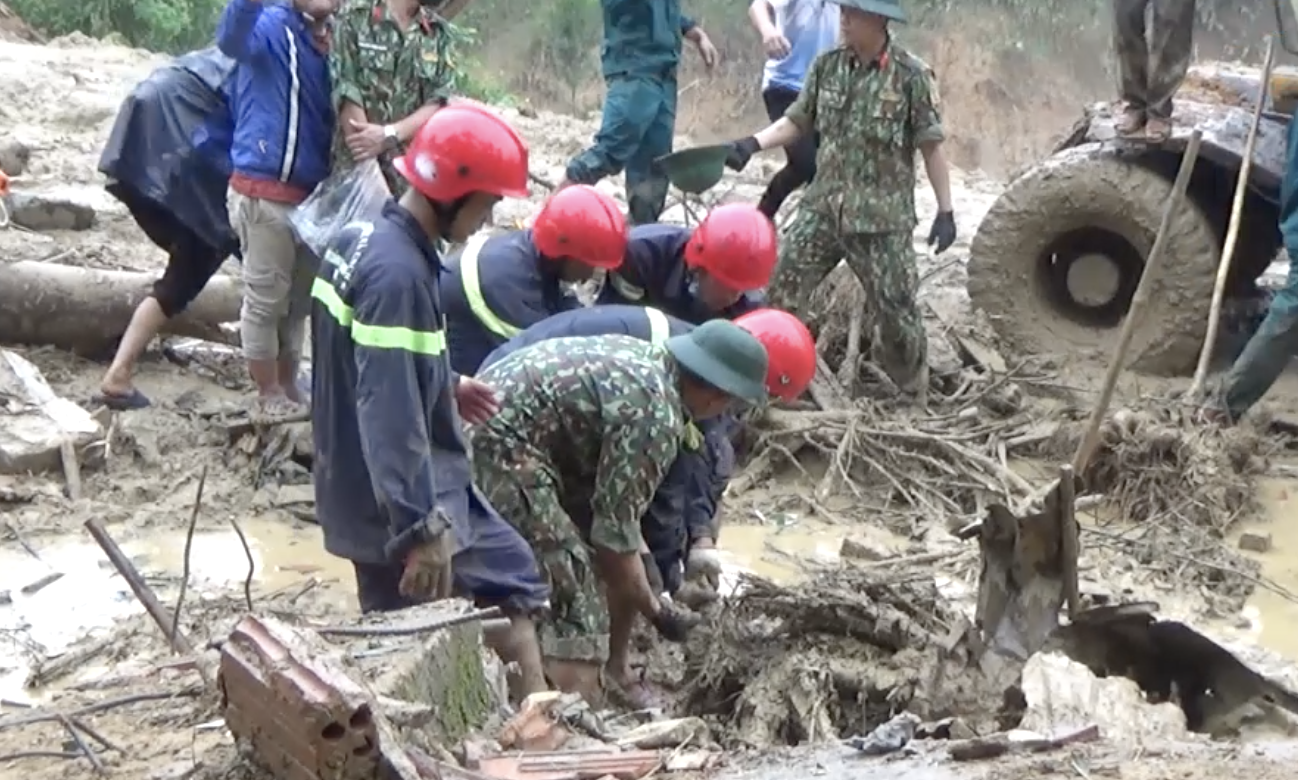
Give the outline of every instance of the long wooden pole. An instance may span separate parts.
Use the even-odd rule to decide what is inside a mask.
[[[1268,35],[1263,69],[1250,127],[1247,137],[1237,178],[1228,229],[1224,242],[1209,311],[1208,325],[1191,386],[1186,396],[1193,401],[1201,394],[1220,325],[1221,309],[1226,285],[1232,266],[1242,222],[1242,213],[1250,175],[1260,120],[1266,102],[1268,87],[1274,63],[1274,39]]]

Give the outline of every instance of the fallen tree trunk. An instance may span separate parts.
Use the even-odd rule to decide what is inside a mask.
[[[85,355],[100,355],[112,350],[129,323],[137,304],[149,294],[156,276],[151,273],[91,269],[34,261],[0,264],[0,343],[53,346]],[[238,279],[217,274],[185,313],[168,323],[163,333],[229,344],[237,342],[237,337],[220,329],[220,323],[238,321],[242,292]]]

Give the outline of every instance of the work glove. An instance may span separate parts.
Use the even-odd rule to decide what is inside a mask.
[[[658,566],[656,561],[651,553],[646,552],[641,554],[642,563],[644,567],[647,580],[651,591],[655,596],[659,596],[664,593],[666,589]]]
[[[453,533],[449,520],[440,508],[435,508],[425,522],[421,540],[406,556],[403,573],[399,585],[399,593],[408,598],[429,601],[434,601],[450,597],[452,590],[452,560],[454,553]]]
[[[685,571],[685,579],[690,582],[704,585],[714,592],[719,588],[722,565],[719,551],[712,547],[701,547],[695,546],[690,549],[687,557]]]
[[[751,136],[729,143],[730,148],[725,161],[725,165],[736,172],[742,171],[751,159],[761,148],[755,137]]]
[[[660,599],[660,610],[650,619],[651,623],[660,636],[669,641],[678,643],[686,641],[691,630],[701,623],[701,618],[697,615],[684,608],[664,599]]]
[[[935,246],[935,254],[939,254],[946,250],[954,243],[957,234],[953,211],[939,211],[935,217],[926,243],[931,247]]]

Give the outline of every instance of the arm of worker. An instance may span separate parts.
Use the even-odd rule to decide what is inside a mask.
[[[742,171],[753,155],[759,152],[784,147],[796,141],[805,133],[813,132],[815,125],[822,57],[818,57],[809,70],[802,90],[795,101],[782,117],[752,136],[731,142],[725,165],[736,171]]]
[[[223,10],[219,19],[216,34],[216,45],[221,52],[239,62],[246,62],[257,52],[264,49],[268,30],[277,22],[272,14],[264,14],[265,7],[260,0],[230,0]]]
[[[605,405],[609,418],[604,421],[604,434],[591,504],[592,514],[590,541],[596,548],[603,566],[617,581],[609,583],[622,590],[625,597],[644,616],[653,619],[662,609],[660,601],[649,585],[639,553],[642,541],[640,521],[679,450],[678,420],[675,410],[662,404],[655,398],[646,397],[639,399],[626,398]]]
[[[927,242],[940,254],[954,243],[956,236],[949,168],[942,147],[945,135],[940,116],[938,90],[933,72],[925,67],[925,73],[911,81],[910,96],[910,113],[908,119],[910,133],[922,156],[926,172],[937,203],[937,211]]]
[[[748,17],[754,28],[761,38],[764,51],[769,58],[782,59],[789,54],[790,46],[789,42],[776,26],[775,21],[774,10],[769,0],[753,0],[748,9]]]
[[[691,17],[681,14],[681,31],[683,37],[694,45],[705,65],[709,70],[715,67],[719,58],[719,53],[705,31]]]
[[[447,21],[452,20],[466,9],[471,0],[449,0],[437,10],[437,14]]]
[[[343,17],[335,27],[328,57],[332,89],[332,98],[341,130],[349,135],[355,125],[368,123],[361,80],[362,71],[359,40],[356,29],[358,22],[348,17]]]
[[[622,264],[615,270],[609,272],[596,300],[598,305],[643,305],[653,298],[649,294],[650,289],[661,289],[660,273],[655,273],[655,269],[669,269],[673,264],[667,261],[666,254],[671,252],[680,232],[689,233],[689,228],[656,224],[634,227],[630,230]],[[681,247],[688,238],[686,234],[681,241]]]
[[[716,540],[715,516],[722,496],[732,476],[734,468],[734,450],[730,438],[731,430],[737,426],[737,419],[730,415],[724,415],[704,422],[704,444],[696,450],[683,452],[681,457],[690,463],[690,483],[684,507],[684,515],[690,546],[700,543],[710,547]]]
[[[682,457],[678,457],[656,490],[649,506],[641,520],[641,532],[649,550],[645,565],[647,570],[651,566],[656,569],[665,589],[670,592],[680,586],[687,535],[683,517],[687,492],[691,484],[689,470],[690,466]]]
[[[402,562],[411,549],[442,529],[428,525],[434,518],[436,488],[427,427],[419,423],[426,415],[418,378],[415,352],[392,345],[371,345],[358,335],[369,327],[400,329],[404,331],[425,331],[437,327],[431,300],[417,282],[392,271],[362,279],[353,302],[353,347],[357,372],[357,416],[362,452],[377,501],[389,524],[390,539],[385,550],[390,560]]]

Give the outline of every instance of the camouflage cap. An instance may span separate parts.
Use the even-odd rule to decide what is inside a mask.
[[[874,14],[892,20],[903,23],[907,22],[907,18],[900,5],[900,0],[830,0],[841,6],[853,8],[869,14]]]
[[[750,403],[760,403],[766,400],[765,382],[768,369],[768,356],[764,347],[758,339],[743,328],[729,321],[717,319],[706,322],[689,333],[668,339],[665,346],[683,368],[708,384],[730,395]]]

